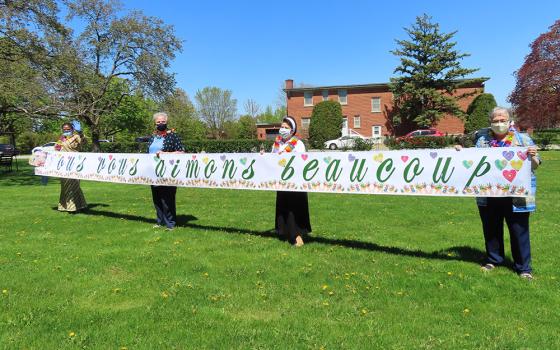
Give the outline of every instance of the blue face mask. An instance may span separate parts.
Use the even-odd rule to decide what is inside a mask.
[[[72,136],[73,132],[72,134],[72,131],[64,131],[63,134],[63,136],[70,137],[68,136]]]

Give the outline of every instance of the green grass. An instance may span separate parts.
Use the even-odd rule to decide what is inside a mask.
[[[149,187],[90,182],[81,182],[91,208],[88,214],[71,215],[55,211],[60,187],[54,178],[44,188],[28,167],[16,174],[0,174],[0,348],[29,349],[91,348],[112,349],[199,348],[259,349],[420,348],[547,349],[560,348],[560,273],[558,269],[560,192],[560,152],[543,152],[544,163],[539,171],[538,210],[531,218],[534,281],[522,280],[507,266],[483,275],[478,266],[483,258],[483,239],[476,206],[473,198],[455,198],[309,194],[314,239],[298,250],[273,237],[274,192],[193,189],[179,188],[177,204],[181,227],[172,232],[153,229],[154,214]]]

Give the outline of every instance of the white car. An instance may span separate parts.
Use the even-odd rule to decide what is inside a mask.
[[[56,142],[50,142],[40,146],[38,146],[32,149],[32,154],[33,154],[39,151],[50,152],[56,151],[55,150],[54,146],[56,145]]]
[[[349,135],[347,136],[343,136],[339,138],[332,140],[326,141],[324,144],[325,148],[332,150],[340,149],[345,148],[350,148],[354,146],[355,140],[359,138],[360,139],[364,140],[368,139],[360,135]]]

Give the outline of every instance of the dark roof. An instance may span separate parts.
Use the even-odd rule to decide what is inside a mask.
[[[290,89],[282,89],[286,92],[289,91],[293,92],[302,91],[327,90],[344,89],[352,89],[375,88],[388,88],[390,83],[372,83],[370,84],[364,84],[344,85],[322,86],[297,87]],[[478,83],[483,83],[491,78],[485,77],[481,77],[479,78],[465,79],[457,80],[457,82]]]

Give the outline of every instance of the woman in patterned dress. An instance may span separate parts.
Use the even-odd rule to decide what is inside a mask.
[[[297,247],[303,246],[304,242],[302,237],[311,232],[311,228],[309,216],[308,197],[306,192],[298,192],[278,191],[276,201],[276,212],[275,229],[280,238],[288,240],[291,244]],[[280,130],[280,135],[276,139],[272,149],[272,153],[280,154],[288,152],[306,152],[305,144],[295,136],[297,129],[296,121],[290,116],[284,118]]]
[[[63,211],[71,213],[76,213],[84,209],[86,209],[87,205],[84,195],[80,187],[80,181],[77,179],[72,179],[60,178],[61,190],[58,208],[59,211]],[[62,126],[62,134],[55,146],[55,151],[68,152],[78,152],[81,150],[81,146],[84,140],[79,121],[74,121],[71,123],[64,123]]]

